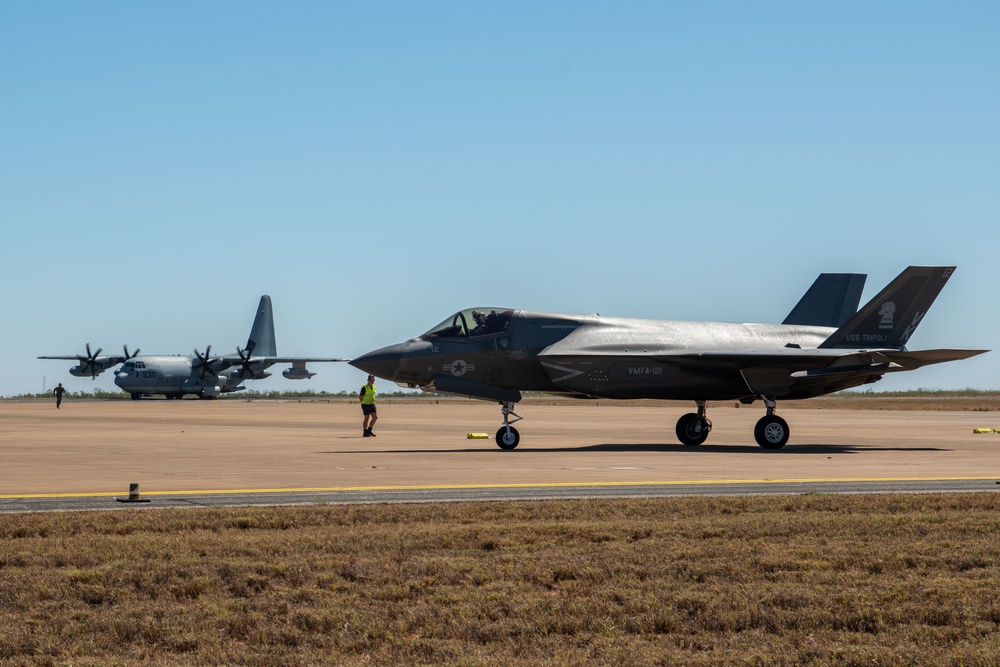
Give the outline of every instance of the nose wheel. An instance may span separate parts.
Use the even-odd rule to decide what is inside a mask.
[[[511,424],[522,419],[513,411],[514,403],[505,401],[501,403],[502,407],[503,425],[497,432],[495,437],[497,445],[504,450],[512,450],[516,448],[519,443],[519,433]],[[516,418],[512,420],[509,418],[512,414]]]
[[[519,433],[515,428],[508,426],[500,428],[496,434],[496,440],[497,444],[501,449],[510,450],[516,448],[519,443]]]

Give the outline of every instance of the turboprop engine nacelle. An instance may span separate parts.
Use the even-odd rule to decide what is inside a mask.
[[[306,367],[293,366],[293,367],[286,369],[282,372],[283,377],[294,380],[303,379],[308,379],[314,376],[317,373],[309,371]]]
[[[76,377],[91,377],[99,375],[108,369],[108,365],[97,361],[92,367],[86,364],[80,364],[69,369],[70,374]]]

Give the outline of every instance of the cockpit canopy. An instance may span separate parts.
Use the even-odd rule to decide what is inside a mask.
[[[514,311],[510,309],[486,308],[472,308],[458,312],[424,334],[423,338],[435,338],[439,337],[456,338],[472,338],[508,332]]]

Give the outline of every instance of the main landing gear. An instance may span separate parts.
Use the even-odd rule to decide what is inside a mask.
[[[755,439],[761,448],[774,450],[781,449],[787,442],[789,438],[789,427],[785,420],[774,414],[776,405],[773,399],[765,397],[764,400],[767,412],[755,425],[754,433]]]
[[[696,446],[702,444],[706,439],[712,427],[712,422],[706,418],[706,401],[695,401],[699,412],[685,414],[678,420],[675,430],[677,436],[681,443],[688,446]]]
[[[789,428],[786,421],[774,413],[776,404],[773,398],[763,397],[767,413],[756,424],[754,430],[754,436],[757,443],[762,448],[772,450],[781,449],[787,442],[789,438]],[[706,439],[712,428],[712,422],[706,418],[706,401],[695,401],[698,408],[697,413],[689,413],[684,415],[678,420],[675,430],[677,437],[682,444],[689,446],[696,446],[702,444]]]
[[[769,397],[763,397],[767,413],[755,425],[754,436],[758,445],[764,449],[773,450],[781,449],[789,440],[789,428],[786,421],[774,413],[776,406],[774,399]],[[689,446],[696,446],[704,443],[712,429],[712,422],[706,417],[706,401],[696,401],[697,412],[685,414],[678,420],[675,430],[677,437],[682,444]],[[503,426],[496,432],[495,441],[502,450],[513,450],[518,446],[520,439],[519,432],[511,425],[523,419],[514,412],[515,402],[503,401],[501,407]]]
[[[503,420],[503,425],[497,432],[495,437],[497,444],[501,449],[508,450],[513,450],[519,443],[519,432],[510,425],[523,419],[513,412],[514,403],[509,401],[501,401]],[[516,418],[512,420],[509,418],[512,414]]]

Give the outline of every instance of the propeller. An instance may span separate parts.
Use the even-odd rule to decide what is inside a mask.
[[[82,372],[85,372],[88,367],[92,376],[92,380],[95,380],[98,374],[96,361],[98,356],[102,353],[102,348],[98,348],[96,352],[92,354],[89,343],[86,343],[86,349],[87,353],[86,357],[78,356]]]
[[[217,374],[211,369],[210,365],[212,360],[210,356],[211,345],[207,345],[205,355],[200,354],[195,348],[194,353],[198,360],[194,365],[195,369],[201,368],[201,377],[203,380],[207,373]]]
[[[140,353],[140,349],[138,347],[133,354],[129,354],[127,347],[127,345],[123,345],[124,356],[126,361],[136,356]]]
[[[241,361],[240,379],[247,377],[255,378],[256,374],[251,363],[251,355],[253,348],[250,344],[247,348],[248,349],[244,350],[237,346],[236,350]]]

